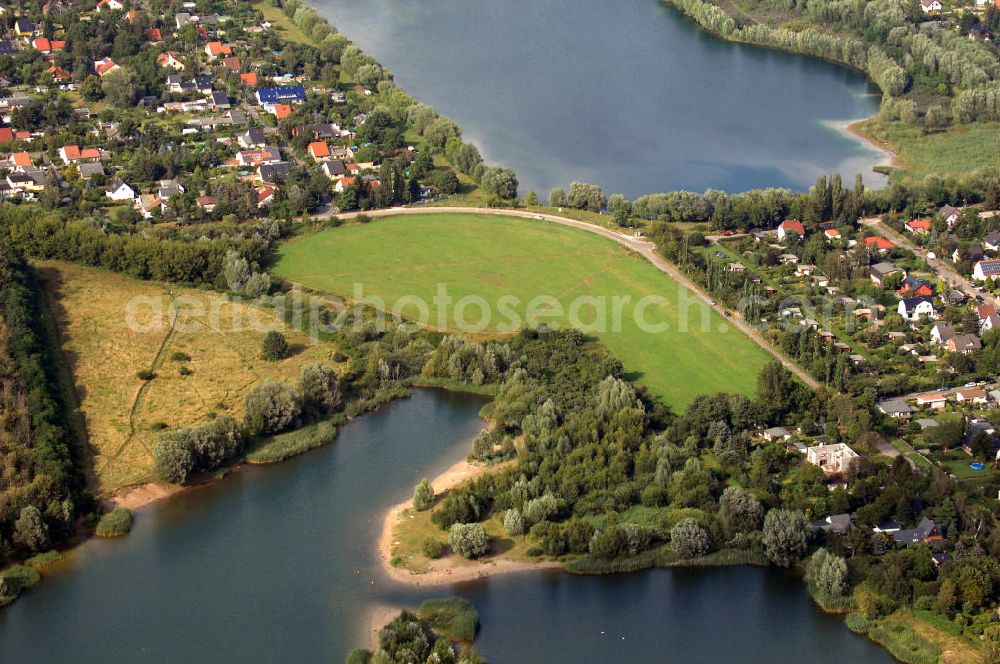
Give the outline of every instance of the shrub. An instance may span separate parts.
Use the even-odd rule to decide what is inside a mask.
[[[422,511],[427,509],[432,505],[435,493],[432,486],[426,478],[415,487],[413,497],[413,504],[415,509]]]
[[[337,434],[337,428],[329,421],[324,421],[300,429],[276,435],[258,443],[252,451],[246,455],[246,460],[251,463],[259,464],[279,462],[296,455],[317,447],[332,443]]]
[[[154,470],[159,477],[168,482],[175,484],[183,484],[187,477],[192,471],[194,467],[194,459],[191,445],[189,441],[189,430],[180,430],[165,434],[158,440],[153,449]]]
[[[98,537],[118,537],[123,536],[129,532],[132,526],[133,518],[131,511],[125,508],[119,507],[103,515],[97,525],[95,533]]]
[[[185,362],[190,361],[191,357],[187,354],[180,351],[176,351],[171,354],[170,359],[176,362]]]
[[[262,343],[262,358],[269,361],[277,361],[286,358],[289,352],[289,347],[286,338],[280,332],[272,330],[266,334]]]
[[[772,509],[767,514],[764,522],[763,533],[763,542],[766,553],[771,562],[779,566],[787,567],[802,557],[806,550],[810,525],[804,514],[796,510],[778,509]]]
[[[467,559],[472,559],[481,557],[487,553],[489,548],[489,537],[480,523],[454,523],[449,530],[449,542],[453,550]]]
[[[479,627],[479,617],[478,613],[469,601],[460,597],[449,597],[438,599],[425,600],[419,607],[418,614],[437,633],[454,640],[469,642],[474,640]]]
[[[709,535],[693,518],[685,518],[676,524],[670,531],[671,539],[671,546],[676,553],[683,558],[695,558],[705,555],[709,549]]]
[[[187,376],[192,374],[193,373],[189,367],[185,366],[181,366],[178,370],[179,375],[183,376]]]
[[[525,530],[525,522],[523,517],[517,509],[508,509],[504,516],[503,525],[508,535],[512,537],[523,535]]]
[[[48,547],[49,541],[49,532],[48,527],[42,518],[40,511],[34,506],[29,505],[22,509],[16,522],[13,536],[14,542],[33,552],[38,552]]]
[[[434,559],[441,557],[444,553],[447,547],[446,543],[431,536],[424,537],[422,544],[422,552],[427,558]]]
[[[304,365],[301,369],[299,387],[305,407],[315,410],[321,415],[327,415],[333,412],[341,401],[341,394],[336,373],[332,367],[317,363]]]
[[[139,379],[145,381],[153,380],[156,376],[155,372],[148,370],[139,370],[136,375]]]
[[[288,429],[298,418],[301,411],[301,402],[299,396],[291,386],[273,381],[268,381],[253,389],[245,398],[246,416],[247,424],[252,433],[259,434],[277,433]]]

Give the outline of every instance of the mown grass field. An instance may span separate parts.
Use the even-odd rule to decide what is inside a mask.
[[[319,361],[334,365],[330,358],[334,349],[328,344],[310,344],[306,334],[284,329],[294,354],[281,362],[267,362],[260,358],[260,348],[264,333],[235,321],[248,321],[251,305],[218,300],[218,326],[186,306],[181,309],[172,333],[169,314],[155,325],[151,306],[137,306],[132,320],[140,325],[129,325],[127,304],[136,296],[167,306],[177,296],[204,303],[208,312],[215,293],[174,288],[92,268],[55,262],[40,262],[36,264],[45,289],[47,301],[58,326],[63,353],[72,372],[89,439],[88,479],[92,491],[103,497],[123,488],[151,480],[151,448],[163,430],[206,423],[211,412],[242,417],[244,395],[263,379],[297,380],[302,364]],[[275,312],[255,307],[259,319],[266,324],[275,323]],[[136,375],[143,370],[154,372],[155,378],[146,382]],[[173,360],[175,352],[188,356],[190,360]]]
[[[719,391],[753,392],[757,373],[770,356],[706,306],[702,300],[641,258],[606,238],[547,222],[485,215],[446,214],[391,217],[300,236],[282,246],[273,273],[310,288],[352,298],[359,283],[365,297],[380,297],[389,309],[404,296],[420,298],[430,309],[430,325],[451,330],[462,329],[457,305],[441,316],[432,300],[441,284],[456,303],[469,295],[484,298],[492,313],[485,322],[479,306],[470,305],[463,311],[466,322],[487,324],[482,332],[503,332],[511,319],[501,311],[501,297],[512,296],[518,300],[508,308],[525,323],[545,322],[565,327],[575,318],[580,323],[591,326],[596,318],[594,301],[606,303],[605,329],[592,329],[593,336],[622,361],[627,371],[671,405],[682,409],[698,394]],[[641,310],[645,321],[669,326],[665,331],[647,332],[637,320],[638,301],[654,295],[666,298],[666,304],[655,303]],[[561,315],[550,308],[531,317],[529,304],[537,296],[550,296],[562,306]],[[614,324],[612,297],[630,298],[620,308],[620,327]],[[404,318],[419,318],[420,310],[412,303],[400,308]],[[583,295],[596,300],[576,300]]]

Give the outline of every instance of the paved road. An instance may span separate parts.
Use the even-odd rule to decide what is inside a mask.
[[[975,289],[972,281],[959,273],[956,269],[943,258],[927,258],[926,251],[919,247],[908,238],[882,222],[880,218],[875,217],[858,220],[863,225],[878,229],[885,237],[899,246],[913,253],[927,262],[936,273],[940,279],[951,286],[956,287],[974,300],[978,296],[982,296],[987,304],[997,304],[996,300],[988,293],[981,293]]]
[[[621,233],[593,224],[555,215],[535,213],[527,211],[498,208],[452,207],[399,207],[371,211],[340,214],[340,218],[349,219],[362,214],[373,217],[413,214],[465,213],[498,215],[542,220],[579,229],[606,237],[641,255],[659,270],[702,297],[706,302],[711,298],[706,292],[655,251],[655,244],[648,240]],[[717,304],[710,306],[723,315],[729,314],[726,320],[749,337],[812,389],[819,389],[820,383],[766,340],[756,328],[746,323],[737,312],[732,312]]]

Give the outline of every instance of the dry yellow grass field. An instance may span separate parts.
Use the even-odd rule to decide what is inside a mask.
[[[225,301],[218,293],[173,287],[83,266],[48,261],[36,263],[50,309],[58,324],[63,353],[72,372],[89,439],[88,480],[93,491],[101,498],[152,479],[152,446],[163,430],[205,423],[211,411],[241,418],[243,397],[254,385],[267,379],[297,380],[302,364],[320,361],[332,364],[332,345],[311,342],[304,333],[283,328],[293,352],[289,358],[275,363],[260,359],[260,348],[264,332],[239,323],[255,316],[267,325],[280,325],[274,311],[246,303]],[[136,375],[143,370],[155,373],[154,379],[145,382]],[[171,358],[176,353],[186,354],[191,360],[181,362]],[[171,312],[170,302],[176,303],[176,317]],[[182,366],[191,373],[182,376]],[[203,305],[205,313],[195,311]]]

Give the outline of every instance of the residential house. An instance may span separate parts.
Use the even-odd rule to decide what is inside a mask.
[[[185,66],[181,59],[181,54],[175,51],[167,51],[157,56],[157,63],[162,67],[169,67],[179,71],[184,70]]]
[[[787,441],[792,435],[785,427],[774,427],[765,430],[762,432],[762,436],[767,442],[782,441]]]
[[[841,234],[839,230],[835,229],[824,229],[824,235],[827,239],[829,241],[839,240],[841,238]]]
[[[1000,230],[994,229],[987,233],[983,240],[983,247],[988,250],[994,252],[1000,251]]]
[[[71,163],[83,161],[100,161],[102,158],[101,150],[94,148],[86,148],[81,150],[77,145],[68,145],[60,148],[58,153],[64,163],[68,165]]]
[[[305,100],[305,91],[303,85],[293,85],[289,86],[261,88],[256,91],[255,96],[259,105],[266,108],[279,104],[288,104],[301,102]]]
[[[242,166],[251,166],[255,167],[264,164],[272,164],[281,162],[280,150],[276,147],[262,147],[264,148],[242,150],[237,153],[236,158],[237,163]]]
[[[945,205],[940,208],[936,215],[940,219],[944,220],[949,228],[956,223],[960,216],[960,210],[950,205]]]
[[[935,312],[932,298],[923,296],[908,298],[900,300],[897,311],[905,320],[918,321],[925,316],[932,318],[935,316]]]
[[[885,280],[889,275],[897,273],[904,273],[903,269],[892,263],[886,262],[880,262],[870,267],[869,271],[871,280],[878,286],[882,286]]]
[[[932,327],[930,335],[932,340],[935,344],[943,346],[951,339],[956,336],[956,332],[952,324],[944,322],[938,322]]]
[[[15,152],[10,155],[8,162],[14,166],[16,170],[21,171],[27,168],[31,168],[33,165],[32,158],[28,152]]]
[[[284,181],[288,177],[290,170],[290,164],[287,162],[279,161],[279,162],[263,164],[258,167],[258,174],[261,180],[266,183],[277,184]]]
[[[117,178],[105,191],[105,196],[110,199],[117,202],[124,201],[134,201],[136,196],[135,190],[123,181]]]
[[[155,44],[162,42],[163,40],[162,34],[160,29],[155,27],[151,27],[146,29],[144,33],[145,37],[148,43]]]
[[[93,163],[79,163],[77,166],[78,173],[82,179],[87,180],[96,176],[105,176],[105,171],[103,165],[99,162],[95,162]]]
[[[325,175],[332,179],[336,180],[345,176],[347,172],[343,161],[337,160],[327,160],[321,165],[321,169]]]
[[[266,185],[257,191],[257,202],[258,208],[266,207],[272,203],[276,192],[276,188],[270,185]]]
[[[258,83],[258,76],[256,72],[250,72],[246,73],[242,73],[240,76],[241,82],[245,85],[249,87],[257,87]]]
[[[329,147],[327,143],[323,141],[314,141],[309,144],[307,149],[310,155],[316,160],[324,159],[330,157],[331,155]]]
[[[805,238],[806,234],[803,224],[796,219],[782,221],[777,230],[777,237],[779,241],[783,241],[787,235],[793,233],[800,238]]]
[[[232,48],[229,44],[225,44],[219,41],[211,41],[206,44],[204,49],[206,54],[210,60],[214,60],[220,57],[228,56],[232,55]]]
[[[95,72],[99,77],[103,77],[109,73],[121,68],[111,58],[106,57],[100,60],[96,60],[93,64]]]
[[[947,402],[947,396],[944,392],[934,391],[918,395],[916,399],[917,406],[924,406],[935,409],[940,409],[944,408]]]
[[[904,226],[906,230],[914,234],[921,235],[928,235],[932,229],[933,225],[932,221],[929,219],[923,218],[925,219],[917,219],[907,222]]]
[[[849,531],[852,526],[852,519],[850,514],[845,513],[843,514],[832,515],[823,519],[811,522],[813,531],[821,531],[843,535]]]
[[[238,136],[238,143],[244,148],[249,149],[259,147],[264,147],[266,144],[266,140],[264,132],[262,128],[252,127],[246,132]]]
[[[101,0],[96,4],[95,10],[97,13],[101,13],[109,11],[119,11],[125,8],[123,4],[120,0]]]
[[[891,399],[879,402],[878,407],[879,411],[888,416],[897,419],[904,419],[909,418],[914,409],[903,399]]]
[[[211,94],[211,98],[213,109],[217,111],[225,110],[231,108],[231,102],[226,92],[222,91],[213,91]]]
[[[975,334],[966,333],[964,334],[957,334],[947,341],[945,345],[948,352],[956,352],[964,354],[970,354],[983,348],[979,339]]]
[[[893,537],[894,541],[910,546],[922,544],[933,544],[941,542],[944,540],[938,527],[933,520],[923,516],[920,522],[915,528],[909,529],[901,529],[893,533]],[[934,2],[940,7],[940,3],[935,0],[931,0]],[[922,0],[922,4],[928,0]]]
[[[992,259],[990,260],[980,260],[975,264],[972,275],[974,279],[979,281],[994,280],[1000,278],[1000,259]]]
[[[844,443],[818,445],[808,448],[806,456],[807,461],[819,467],[828,475],[845,473],[849,469],[851,461],[859,456],[854,450]]]
[[[155,213],[162,210],[163,202],[153,194],[142,194],[135,199],[135,206],[138,212],[146,219],[150,219],[154,217]]]
[[[198,75],[193,78],[193,83],[198,91],[203,94],[210,94],[213,90],[213,84],[210,76],[202,75]]]
[[[271,112],[275,115],[276,119],[281,120],[288,118],[293,114],[293,110],[291,106],[287,104],[276,104],[270,107]]]
[[[954,392],[956,401],[961,402],[968,402],[976,404],[984,404],[988,402],[988,395],[985,389],[978,388],[959,388]]]
[[[186,192],[185,188],[175,180],[160,180],[157,197],[163,201],[169,200],[172,196],[184,193]]]
[[[864,238],[864,243],[869,250],[875,249],[880,254],[884,254],[895,247],[893,243],[886,239],[880,236],[869,236]]]
[[[25,18],[17,18],[14,23],[14,32],[19,37],[33,37],[37,31],[37,25],[29,19]]]
[[[994,329],[1000,329],[1000,315],[994,313],[986,318],[982,323],[980,329],[980,335],[981,335]]]
[[[903,279],[900,287],[896,292],[897,296],[902,297],[913,297],[920,296],[931,297],[935,294],[936,286],[930,282],[918,279],[910,275]]]
[[[940,12],[943,8],[942,3],[938,0],[920,0],[921,10],[925,13],[933,13]]]
[[[210,213],[215,209],[217,202],[215,197],[209,196],[199,196],[196,201],[199,207],[201,207],[205,212]]]

